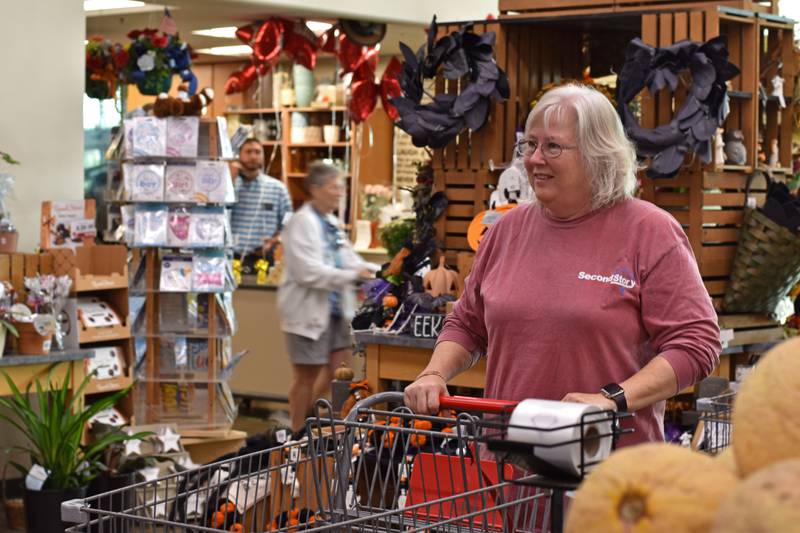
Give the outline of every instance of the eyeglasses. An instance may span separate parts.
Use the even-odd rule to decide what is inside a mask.
[[[553,159],[557,158],[562,154],[564,150],[570,150],[578,147],[575,145],[564,145],[551,141],[541,144],[541,152],[542,156],[548,159]],[[537,140],[533,139],[526,139],[515,144],[515,150],[522,154],[525,157],[531,157],[540,146]]]

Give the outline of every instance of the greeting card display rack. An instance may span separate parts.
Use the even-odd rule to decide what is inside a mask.
[[[133,296],[131,325],[136,347],[135,375],[137,380],[134,410],[139,424],[175,424],[182,434],[229,429],[238,412],[227,382],[240,355],[233,357],[231,338],[237,328],[231,299],[235,284],[232,273],[230,226],[225,206],[233,201],[233,188],[227,161],[233,158],[224,118],[171,117],[164,119],[144,116],[126,120],[109,148],[116,165],[110,174],[108,197],[120,203],[122,236],[132,250],[130,291]]]

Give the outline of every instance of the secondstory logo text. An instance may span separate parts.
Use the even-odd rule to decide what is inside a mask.
[[[636,286],[636,282],[618,273],[606,276],[606,275],[591,274],[581,271],[578,275],[578,279],[591,281],[595,281],[608,284],[617,285],[624,288],[631,289]]]

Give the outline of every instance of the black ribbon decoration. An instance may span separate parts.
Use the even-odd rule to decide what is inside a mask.
[[[399,44],[405,60],[399,82],[403,95],[391,99],[399,114],[397,125],[411,136],[414,145],[420,147],[442,148],[451,142],[456,136],[467,128],[476,131],[484,125],[488,117],[490,97],[501,102],[509,97],[509,87],[507,75],[499,67],[493,57],[496,35],[493,31],[479,35],[473,32],[473,23],[467,23],[458,30],[435,41],[437,28],[435,16],[428,30],[427,44],[422,46],[416,54],[404,43]],[[458,94],[435,94],[430,104],[420,104],[424,95],[423,80],[435,78],[440,68],[445,79],[454,80],[468,76],[469,84]]]
[[[684,40],[664,48],[655,48],[642,42],[640,38],[633,39],[628,45],[625,63],[618,77],[616,96],[619,113],[627,134],[635,144],[638,156],[642,159],[650,157],[650,164],[646,172],[651,178],[671,178],[677,174],[687,152],[691,150],[705,163],[711,162],[712,147],[711,143],[717,129],[725,121],[727,92],[726,82],[739,74],[739,69],[728,61],[728,52],[725,38],[720,36],[703,43]],[[630,103],[645,86],[652,96],[667,86],[673,93],[677,87],[680,72],[688,69],[693,80],[682,105],[669,123],[650,129],[642,127],[635,119],[629,107]]]

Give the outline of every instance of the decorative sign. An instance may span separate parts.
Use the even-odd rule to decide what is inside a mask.
[[[93,227],[96,214],[95,199],[88,199],[70,202],[58,202],[46,201],[42,203],[40,245],[42,249],[67,248],[73,248],[87,244],[93,244],[94,236],[97,232]]]
[[[423,148],[416,147],[412,143],[411,136],[398,128],[394,128],[394,187],[396,191],[401,187],[413,188],[416,184],[417,170],[417,165],[425,163],[429,158],[427,151]]]
[[[412,336],[422,338],[437,338],[443,325],[445,316],[444,314],[430,314],[416,313],[412,315],[411,326],[411,332]]]

